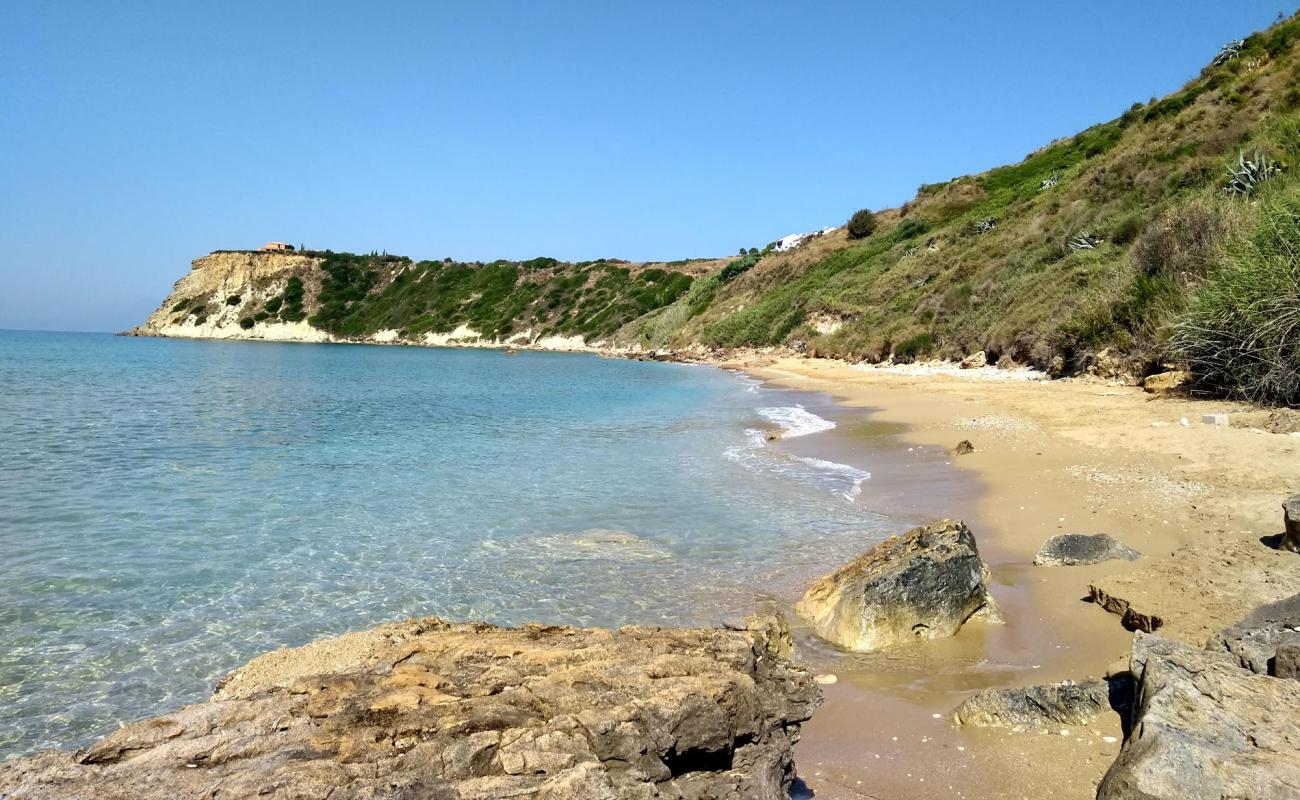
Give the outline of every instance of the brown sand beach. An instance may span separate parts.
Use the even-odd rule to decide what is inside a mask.
[[[855,368],[843,362],[754,356],[727,364],[780,386],[826,392],[846,407],[869,409],[871,422],[899,425],[905,442],[932,457],[918,460],[919,475],[875,475],[869,495],[909,498],[904,517],[925,514],[964,519],[976,533],[1006,625],[968,624],[956,637],[871,655],[850,655],[797,630],[804,660],[837,682],[824,686],[827,702],[806,726],[796,757],[807,795],[819,798],[1088,798],[1118,751],[1122,733],[1118,714],[1105,715],[1089,725],[1045,733],[957,727],[950,713],[966,697],[980,689],[1098,678],[1127,653],[1131,635],[1117,615],[1088,600],[1091,585],[1163,621],[1159,633],[1200,646],[1210,634],[1248,614],[1255,606],[1293,594],[1300,581],[1300,560],[1269,545],[1282,528],[1279,504],[1300,481],[1300,437],[1262,430],[1269,414],[1244,404],[1151,395],[1138,388],[1092,380],[1030,381]],[[1061,533],[1108,533],[1144,555],[1138,560],[1069,567],[1033,566],[1033,556],[1046,538]],[[976,481],[980,491],[942,491],[934,464],[947,462]],[[950,457],[946,452],[963,439],[975,445],[974,453]],[[1228,426],[1201,422],[1209,414],[1228,414]],[[853,433],[848,429],[834,447],[854,448]]]

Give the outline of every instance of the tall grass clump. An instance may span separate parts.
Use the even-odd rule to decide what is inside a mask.
[[[1187,364],[1200,388],[1254,401],[1300,407],[1300,184],[1294,183],[1261,200],[1255,225],[1249,233],[1230,241],[1222,264],[1208,275],[1196,293],[1186,313],[1174,325],[1170,348]]]

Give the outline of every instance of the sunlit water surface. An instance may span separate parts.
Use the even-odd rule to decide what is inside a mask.
[[[95,334],[0,333],[0,756],[82,743],[124,722],[203,699],[222,675],[262,651],[405,616],[431,614],[496,622],[715,624],[782,580],[827,565],[878,537],[888,524],[861,500],[869,478],[862,468],[802,457],[764,443],[765,428],[815,436],[829,427],[824,398],[761,388],[743,377],[707,367],[619,361],[575,355],[379,347],[153,340]]]

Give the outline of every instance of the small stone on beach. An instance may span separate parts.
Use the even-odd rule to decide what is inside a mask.
[[[838,677],[833,674],[819,674],[814,677],[814,681],[818,684],[823,685],[830,685],[838,682]]]

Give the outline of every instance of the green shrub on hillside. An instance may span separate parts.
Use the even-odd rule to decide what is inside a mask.
[[[893,350],[894,361],[901,363],[907,363],[915,360],[919,357],[930,352],[935,344],[935,336],[929,332],[924,332],[913,336],[896,345]]]
[[[305,296],[305,291],[303,283],[297,275],[293,275],[286,281],[286,287],[281,296],[282,302],[280,310],[280,318],[287,322],[297,322],[303,320],[306,316],[303,307]]]
[[[927,233],[930,229],[930,225],[928,221],[922,218],[908,217],[903,220],[897,227],[894,232],[895,237],[900,241],[910,239]]]
[[[760,255],[757,250],[754,250],[746,254],[741,258],[731,261],[720,270],[718,274],[721,281],[726,282],[730,281],[752,268],[760,259]]]
[[[1222,201],[1195,200],[1168,210],[1147,226],[1135,241],[1132,250],[1132,259],[1142,273],[1150,276],[1165,275],[1185,285],[1204,277],[1228,231],[1228,219],[1222,207]]]
[[[1293,184],[1263,201],[1253,231],[1230,242],[1225,260],[1200,286],[1187,313],[1175,323],[1171,344],[1174,352],[1185,362],[1201,389],[1257,401],[1300,406],[1300,203],[1300,186]]]
[[[875,216],[869,209],[861,209],[851,216],[846,225],[847,234],[849,239],[861,239],[869,237],[875,230],[878,225]]]

